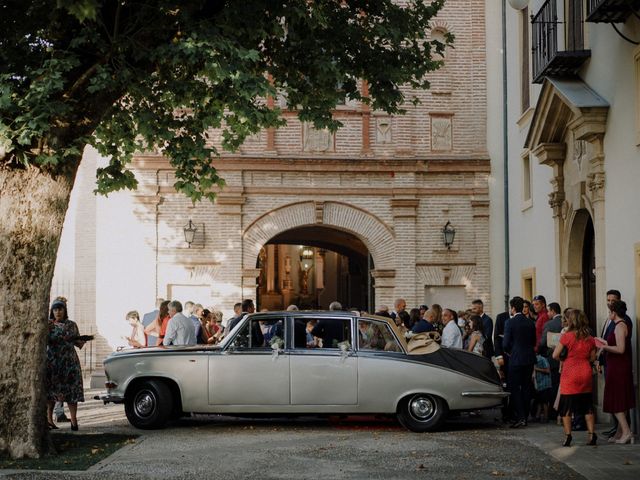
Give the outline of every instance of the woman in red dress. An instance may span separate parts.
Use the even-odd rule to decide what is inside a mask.
[[[613,438],[614,443],[624,444],[632,441],[633,435],[626,418],[626,411],[635,407],[634,384],[633,380],[630,332],[624,319],[627,311],[626,303],[622,301],[614,301],[609,307],[611,320],[615,325],[615,329],[603,340],[605,344],[602,348],[606,355],[606,372],[603,405],[603,411],[614,415],[618,421],[618,429]]]
[[[150,334],[158,337],[157,344],[155,345],[161,346],[167,329],[168,323],[170,319],[168,307],[170,301],[167,300],[162,302],[159,308],[159,312],[157,318],[146,327],[144,331],[148,336]]]
[[[595,422],[592,398],[592,365],[596,357],[596,347],[594,338],[590,334],[587,318],[584,312],[577,310],[570,310],[567,319],[567,331],[561,336],[560,341],[553,353],[553,359],[562,360],[561,353],[566,347],[566,357],[563,362],[560,380],[560,391],[559,414],[562,418],[564,432],[566,436],[563,446],[570,446],[572,439],[571,431],[572,415],[584,415],[587,425],[589,437],[588,445],[596,445]]]

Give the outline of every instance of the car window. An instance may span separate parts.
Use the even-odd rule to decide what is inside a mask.
[[[346,318],[343,319],[306,317],[294,319],[294,342],[295,348],[324,349],[340,349],[340,345],[347,341],[350,348],[351,344],[351,318]]]
[[[358,319],[358,326],[357,330],[358,340],[358,348],[365,351],[367,350],[400,352],[401,348],[398,343],[389,326],[382,322],[373,321],[368,319]]]
[[[233,341],[233,346],[237,349],[266,349],[271,350],[273,344],[278,344],[279,348],[284,348],[285,333],[284,326],[284,318],[277,318],[270,317],[266,318],[252,318],[242,327]]]

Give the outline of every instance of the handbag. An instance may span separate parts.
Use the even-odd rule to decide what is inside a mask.
[[[568,349],[566,345],[564,345],[559,355],[560,362],[561,361],[567,360],[566,359],[568,355]]]

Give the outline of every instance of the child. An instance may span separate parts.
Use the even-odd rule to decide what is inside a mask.
[[[536,357],[536,364],[534,368],[536,395],[535,399],[538,407],[536,416],[541,423],[548,423],[549,406],[552,394],[552,387],[549,362],[546,358],[539,354]]]

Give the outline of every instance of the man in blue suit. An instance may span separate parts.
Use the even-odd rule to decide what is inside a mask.
[[[511,318],[506,322],[503,343],[504,350],[509,356],[507,378],[507,388],[511,394],[511,399],[514,409],[515,421],[510,428],[517,428],[526,426],[531,395],[532,374],[536,359],[535,351],[536,343],[536,330],[533,322],[522,314],[524,303],[522,297],[514,297],[510,301]]]

